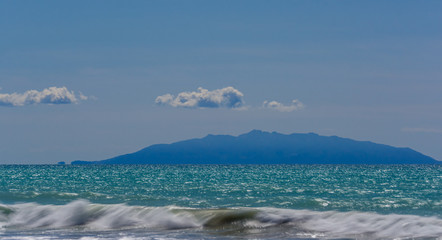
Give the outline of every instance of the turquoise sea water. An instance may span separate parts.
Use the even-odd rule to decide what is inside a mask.
[[[442,166],[418,165],[393,166],[389,165],[368,166],[328,165],[140,165],[118,166],[0,165],[0,239],[239,239],[442,239]]]

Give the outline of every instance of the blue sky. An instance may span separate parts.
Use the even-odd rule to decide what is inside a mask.
[[[412,148],[442,161],[442,1],[257,1],[0,1],[0,163],[52,163],[76,160],[99,160],[134,151],[155,143],[166,143],[213,134],[229,134],[236,135],[256,129],[286,133],[313,132]]]

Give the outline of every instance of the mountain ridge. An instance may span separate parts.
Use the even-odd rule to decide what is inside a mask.
[[[73,165],[82,164],[442,164],[438,161],[409,148],[400,148],[368,141],[360,141],[334,136],[322,136],[315,133],[301,133],[283,134],[275,132],[266,132],[259,130],[254,130],[237,136],[225,135],[215,135],[209,134],[202,138],[189,139],[168,144],[155,144],[134,152],[99,161],[72,161]]]

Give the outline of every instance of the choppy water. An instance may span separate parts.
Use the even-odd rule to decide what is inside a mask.
[[[36,166],[0,165],[0,239],[238,239],[442,239],[442,166],[424,166],[408,165],[402,166],[270,165],[249,166],[231,165],[197,165],[89,166]]]

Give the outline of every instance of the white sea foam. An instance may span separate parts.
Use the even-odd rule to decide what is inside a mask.
[[[441,239],[442,235],[442,220],[435,217],[426,217],[411,215],[396,215],[398,214],[383,215],[375,213],[359,212],[333,212],[335,211],[320,212],[305,210],[287,210],[266,208],[262,210],[258,216],[261,222],[285,223],[293,225],[300,230],[307,232],[321,233],[328,237],[345,237],[354,238],[381,239],[416,238],[432,238]]]
[[[167,207],[155,208],[136,206],[129,206],[122,204],[103,205],[101,204],[92,204],[84,200],[78,200],[65,205],[39,205],[34,203],[18,204],[11,206],[12,213],[7,218],[7,223],[3,223],[3,227],[28,229],[39,228],[57,228],[80,227],[99,230],[112,229],[118,229],[131,227],[140,228],[155,228],[170,229],[196,227],[199,226],[189,213],[184,212],[175,214],[171,212],[172,208]],[[5,220],[5,213],[3,217]]]
[[[368,212],[348,212],[297,210],[270,208],[207,209],[199,209],[181,208],[173,206],[163,207],[130,206],[122,204],[93,204],[84,200],[78,200],[65,205],[43,205],[32,203],[8,205],[2,205],[0,210],[0,226],[3,232],[7,231],[60,230],[73,231],[80,229],[84,231],[117,231],[134,229],[138,231],[167,231],[173,229],[185,229],[189,228],[204,232],[220,229],[244,230],[253,233],[253,229],[259,230],[261,234],[279,227],[283,227],[285,232],[298,238],[318,238],[391,239],[411,239],[415,238],[430,239],[442,239],[442,219],[435,217],[427,217],[411,215],[399,215],[395,214],[385,215]],[[93,240],[95,236],[83,236]],[[120,236],[128,238],[133,236]],[[16,239],[12,237],[8,239]]]

